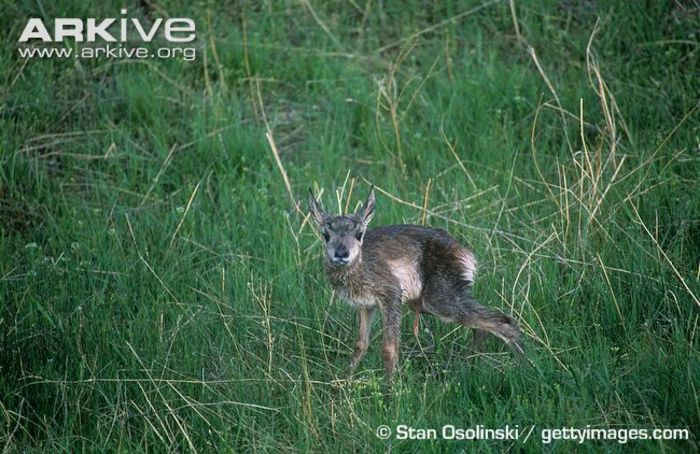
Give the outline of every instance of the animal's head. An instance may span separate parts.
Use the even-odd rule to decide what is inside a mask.
[[[310,189],[309,207],[311,216],[319,230],[325,243],[325,257],[328,263],[338,266],[345,266],[351,264],[360,256],[362,244],[367,227],[374,214],[375,204],[375,197],[373,187],[364,205],[357,213],[346,215],[329,215],[321,207]]]

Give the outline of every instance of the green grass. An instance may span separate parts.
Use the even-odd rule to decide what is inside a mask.
[[[129,4],[129,17],[191,17],[197,22],[197,61],[21,60],[16,40],[29,17],[118,17],[122,2],[27,2],[3,3],[0,86],[0,444],[5,450],[232,451],[359,451],[364,449],[433,452],[478,448],[484,451],[697,451],[700,422],[699,260],[700,256],[698,24],[700,7],[694,2],[514,2],[493,2],[467,15],[477,1],[411,2],[240,2],[233,5],[163,0],[148,12]],[[525,328],[531,366],[519,365],[497,341],[489,341],[489,354],[470,358],[470,330],[424,318],[434,335],[434,347],[427,333],[414,340],[408,310],[403,323],[400,371],[392,391],[383,386],[380,322],[375,323],[371,348],[352,382],[344,381],[356,331],[354,310],[334,298],[323,276],[320,246],[310,224],[293,208],[266,136],[266,120],[302,210],[309,186],[321,190],[326,209],[355,208],[372,183],[379,189],[375,225],[408,222],[444,227],[475,251],[481,266],[474,293],[482,302],[514,314]],[[422,428],[519,426],[521,441],[410,441],[377,439],[374,429],[383,424]],[[690,441],[562,441],[542,445],[542,428],[690,428]]]

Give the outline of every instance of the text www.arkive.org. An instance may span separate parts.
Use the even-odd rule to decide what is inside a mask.
[[[178,58],[187,61],[192,61],[196,59],[196,49],[193,47],[161,47],[153,49],[149,49],[145,47],[126,47],[119,45],[115,46],[105,45],[106,46],[89,47],[85,47],[78,49],[63,47],[18,47],[18,52],[22,58],[38,58],[42,59],[59,58],[68,58],[91,59],[105,58],[116,59],[139,59],[143,60],[152,59],[161,59]]]

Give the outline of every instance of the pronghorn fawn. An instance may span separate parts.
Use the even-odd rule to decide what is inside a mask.
[[[372,187],[364,205],[357,213],[346,215],[330,215],[323,210],[310,189],[310,213],[325,241],[324,255],[327,278],[337,295],[359,309],[359,331],[349,372],[354,371],[368,349],[372,320],[378,308],[383,322],[383,357],[387,375],[391,378],[396,370],[398,360],[401,310],[402,304],[408,304],[415,313],[414,334],[417,334],[419,313],[434,315],[447,322],[456,322],[473,328],[476,348],[481,342],[486,331],[505,341],[518,355],[523,353],[520,328],[513,318],[497,310],[482,306],[470,294],[477,266],[473,253],[455,240],[444,230],[415,225],[394,225],[367,229],[375,211],[375,195]]]

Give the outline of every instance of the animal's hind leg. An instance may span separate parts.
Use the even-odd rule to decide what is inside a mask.
[[[415,316],[413,326],[413,331],[414,337],[418,338],[418,332],[420,324],[421,302],[420,300],[409,301],[408,305],[414,312]]]
[[[413,332],[414,336],[420,345],[419,333],[421,322],[420,314],[433,314],[433,312],[427,310],[423,304],[422,299],[416,299],[418,300],[409,301],[408,304],[411,309],[414,313]],[[427,345],[427,349],[432,350],[435,344],[433,331],[430,328],[429,324],[426,323],[423,328],[424,332],[428,334],[430,341]],[[420,350],[424,350],[422,345]]]
[[[475,353],[479,353],[483,352],[484,348],[484,343],[486,339],[487,332],[476,328],[472,328],[472,351]]]
[[[522,333],[516,321],[510,316],[498,310],[487,308],[471,300],[460,314],[456,321],[475,329],[475,336],[483,336],[477,332],[482,331],[489,332],[502,340],[519,355],[524,353],[522,341]]]
[[[523,355],[522,335],[517,323],[513,318],[497,310],[484,307],[465,292],[458,295],[449,295],[450,299],[444,298],[448,295],[439,295],[443,298],[434,298],[430,305],[431,311],[444,320],[457,322],[474,329],[475,345],[483,341],[483,332],[491,333],[502,340],[519,355]]]

